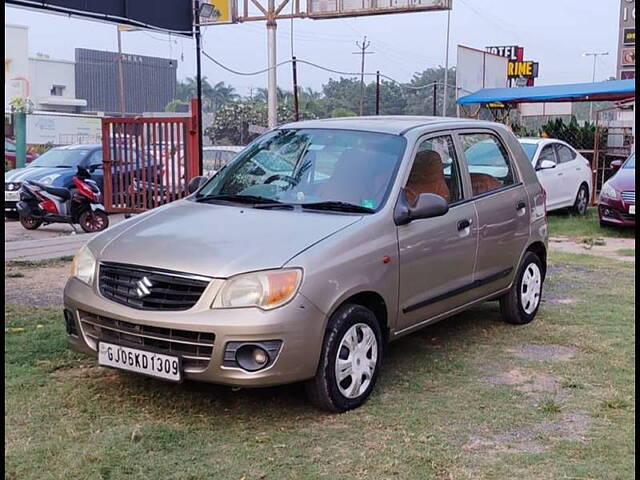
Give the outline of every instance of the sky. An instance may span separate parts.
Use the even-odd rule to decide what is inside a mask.
[[[525,59],[540,62],[540,74],[535,85],[588,82],[592,79],[593,59],[581,56],[585,52],[610,52],[610,56],[598,57],[596,80],[603,80],[615,76],[620,0],[454,0],[451,18],[450,49],[450,66],[456,64],[456,46],[460,44],[479,49],[492,45],[518,45],[524,47]],[[293,21],[294,54],[299,58],[339,71],[359,72],[360,64],[356,43],[366,35],[371,44],[368,50],[375,53],[366,56],[366,72],[380,72],[401,82],[409,82],[413,73],[445,64],[447,12],[416,12],[412,13],[328,20],[297,19]],[[117,51],[116,25],[5,6],[5,23],[29,26],[29,54],[43,53],[55,58],[73,60],[75,47]],[[203,49],[223,64],[237,71],[250,72],[266,68],[267,59],[265,22],[249,22],[243,24],[210,26],[203,29]],[[122,32],[123,52],[178,59],[178,79],[195,75],[195,46],[193,40],[157,32]],[[203,74],[213,84],[220,81],[232,84],[241,95],[248,95],[252,89],[266,87],[267,75],[241,76],[225,71],[204,57],[202,61]],[[317,89],[330,78],[340,76],[299,64],[298,77],[300,85]],[[277,28],[277,55],[279,61],[291,58],[291,20],[281,20]],[[286,65],[278,69],[278,85],[286,91],[292,88],[291,66]]]

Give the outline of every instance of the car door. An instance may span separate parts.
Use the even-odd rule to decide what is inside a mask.
[[[548,143],[543,145],[539,153],[534,167],[539,181],[545,190],[547,197],[547,209],[550,210],[561,207],[563,194],[562,175],[559,169],[558,159],[554,143]],[[553,162],[556,166],[552,168],[541,169],[541,165],[544,160]]]
[[[449,203],[449,210],[444,216],[415,220],[397,227],[400,265],[399,310],[399,333],[417,325],[425,324],[442,314],[466,303],[469,297],[468,287],[472,281],[477,246],[476,213],[473,204],[465,201],[465,187],[453,135],[449,133],[430,136],[421,138],[414,152],[411,170],[404,180],[405,187],[402,193],[411,205],[420,193],[434,193],[445,197]]]
[[[463,130],[458,132],[459,139],[463,152],[463,158],[468,170],[472,192],[473,204],[477,212],[478,246],[476,262],[473,279],[474,283],[474,300],[486,297],[508,287],[517,269],[520,258],[530,234],[530,213],[529,196],[515,166],[513,154],[506,147],[506,143],[497,131],[487,130]],[[487,173],[487,169],[477,167],[478,162],[473,157],[477,151],[474,146],[481,143],[485,145],[483,155],[490,160],[494,173]],[[486,150],[492,150],[489,155]]]
[[[576,167],[587,167],[584,165],[578,165],[577,156],[577,152],[565,145],[557,142],[554,146],[556,150],[556,154],[558,159],[558,172],[557,177],[561,186],[559,194],[560,195],[559,202],[560,206],[570,206],[574,204],[576,195],[582,179],[581,170]]]

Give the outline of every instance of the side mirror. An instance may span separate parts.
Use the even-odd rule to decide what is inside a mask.
[[[437,217],[445,215],[449,209],[449,205],[446,199],[439,195],[428,193],[420,194],[414,206],[409,206],[404,191],[403,191],[399,202],[394,213],[394,220],[397,225],[402,225],[407,224],[414,220]]]
[[[618,169],[622,166],[623,162],[620,160],[615,160],[610,163],[611,168]]]
[[[556,168],[557,164],[554,162],[550,160],[543,160],[539,165],[537,169],[535,170],[544,170],[549,169]]]
[[[191,194],[197,191],[202,184],[206,181],[207,177],[203,176],[196,176],[189,181],[187,188],[189,194]]]

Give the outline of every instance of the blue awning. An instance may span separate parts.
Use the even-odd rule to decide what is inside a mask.
[[[628,80],[616,80],[592,83],[509,88],[499,88],[483,89],[458,99],[457,103],[461,105],[498,103],[511,104],[545,102],[567,102],[590,101],[600,101],[607,100],[612,101],[625,100],[635,96],[635,79]]]

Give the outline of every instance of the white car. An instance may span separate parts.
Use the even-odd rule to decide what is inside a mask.
[[[586,214],[592,192],[592,174],[590,162],[566,142],[554,139],[536,138],[520,138],[520,143],[534,166],[539,180],[546,192],[547,211],[568,207],[578,214]]]

